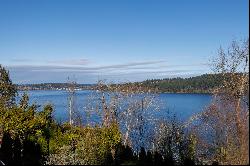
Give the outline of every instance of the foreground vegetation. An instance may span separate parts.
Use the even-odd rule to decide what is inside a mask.
[[[248,125],[249,121],[249,104],[248,100],[249,92],[249,80],[248,76],[249,58],[249,43],[246,41],[240,45],[234,41],[227,51],[220,49],[219,55],[215,62],[215,68],[217,72],[223,76],[218,86],[213,89],[214,100],[211,104],[205,111],[198,115],[193,117],[189,123],[184,123],[176,121],[174,117],[168,117],[160,121],[154,119],[149,110],[158,110],[157,101],[155,101],[155,93],[152,88],[138,85],[136,86],[105,85],[102,81],[98,83],[97,90],[89,99],[91,104],[86,106],[86,115],[90,116],[94,112],[98,113],[101,119],[101,123],[88,123],[84,126],[82,121],[76,114],[72,114],[70,123],[58,124],[53,117],[53,107],[46,104],[40,112],[35,104],[29,105],[29,98],[25,93],[18,104],[15,100],[17,93],[16,87],[12,83],[9,77],[9,73],[4,68],[0,66],[0,135],[1,139],[0,160],[7,164],[20,164],[24,165],[29,164],[64,164],[107,164],[111,165],[136,164],[150,165],[156,164],[249,164],[249,129]],[[147,125],[152,125],[155,129],[150,131]]]

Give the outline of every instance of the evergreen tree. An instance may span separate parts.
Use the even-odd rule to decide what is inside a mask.
[[[3,67],[0,64],[0,105],[2,105],[6,107],[11,107],[15,102],[15,97],[17,93],[16,87],[12,82],[9,76],[9,72]]]

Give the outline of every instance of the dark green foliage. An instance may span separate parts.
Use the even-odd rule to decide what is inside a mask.
[[[24,94],[21,99],[19,104],[15,103],[16,89],[9,77],[8,73],[5,69],[0,66],[1,73],[0,96],[0,138],[2,138],[1,143],[2,141],[0,152],[0,160],[7,164],[20,164],[24,165],[29,164],[43,164],[43,158],[48,151],[49,147],[50,129],[50,125],[54,122],[51,116],[53,109],[50,105],[45,106],[43,111],[40,112],[37,110],[38,106],[33,104],[34,105],[29,105],[29,98],[27,94]],[[48,140],[44,143],[39,140]],[[41,149],[45,146],[45,150]]]
[[[173,78],[159,79],[147,80],[142,82],[142,86],[150,87],[154,89],[156,88],[157,89],[161,92],[180,93],[212,93],[212,90],[220,86],[223,79],[222,80],[222,75],[218,74],[205,74],[203,75],[194,77],[186,78]]]
[[[43,155],[44,156],[48,150],[42,150],[42,146],[47,143],[38,142],[41,138],[45,140],[49,137],[47,131],[49,130],[47,125],[50,121],[46,116],[46,109],[43,111],[38,113],[35,106],[29,106],[25,109],[21,107],[14,106],[11,108],[5,109],[1,109],[1,115],[0,119],[2,131],[0,134],[3,135],[1,151],[1,158],[4,163],[10,164],[14,164],[18,163],[26,165],[27,164],[42,164]]]
[[[144,147],[141,147],[139,154],[139,159],[138,159],[140,164],[144,165],[147,164],[143,162],[146,162],[147,157],[146,152]]]
[[[153,151],[149,150],[147,151],[142,147],[138,153],[133,153],[131,147],[125,146],[121,144],[119,144],[116,149],[116,153],[114,163],[116,165],[187,165],[194,165],[195,163],[194,159],[192,159],[187,156],[177,163],[174,158],[173,155],[165,155],[157,151]],[[167,146],[171,146],[170,144]]]
[[[116,148],[116,153],[114,163],[116,165],[160,165],[164,164],[162,154],[161,156],[158,152],[144,151],[146,150],[142,147],[138,153],[139,154],[133,153],[133,152],[132,148],[128,146],[125,146],[120,143]]]
[[[117,144],[116,149],[115,157],[113,158],[115,158],[114,163],[115,165],[119,165],[123,163],[132,160],[130,161],[135,161],[136,159],[136,158],[133,153],[132,149],[128,146],[121,145],[123,144],[121,142]]]
[[[154,151],[154,153],[153,159],[154,165],[163,165],[163,158],[161,154],[156,151],[155,153]]]
[[[120,142],[116,147],[116,151],[114,163],[112,164],[119,165],[166,165],[185,164],[194,164],[194,160],[186,158],[183,162],[179,163],[176,163],[174,160],[173,155],[172,157],[164,155],[163,155],[157,151],[153,151],[149,150],[147,151],[142,147],[138,153],[134,153],[131,147],[122,145]]]
[[[16,87],[12,82],[9,77],[9,73],[5,68],[0,65],[0,105],[2,105],[6,107],[9,107],[13,105],[15,101],[15,97],[17,93]]]
[[[12,161],[13,151],[14,153],[13,147],[14,146],[12,146],[14,142],[11,138],[9,133],[4,133],[2,139],[2,143],[0,151],[0,157],[3,162],[7,164],[11,162]]]
[[[6,133],[3,135],[2,146],[0,150],[0,157],[2,161],[6,164],[10,165],[15,164],[27,165],[31,165],[35,164],[36,165],[41,164],[42,159],[41,148],[40,150],[40,145],[32,141],[27,139],[23,141],[23,143],[20,142],[20,139],[16,138],[15,139],[11,138],[10,134]]]
[[[22,159],[23,157],[22,161],[23,159],[23,165],[34,165],[32,164],[37,165],[42,164],[42,160],[43,160],[42,156],[43,156],[40,145],[35,141],[27,140],[25,140],[23,144],[23,154]]]

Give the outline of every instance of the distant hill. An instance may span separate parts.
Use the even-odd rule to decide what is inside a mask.
[[[175,78],[155,79],[147,80],[140,82],[130,83],[122,84],[125,86],[139,85],[142,86],[152,89],[156,89],[160,92],[173,93],[211,93],[213,89],[214,89],[220,85],[221,85],[222,81],[222,75],[220,74],[202,74],[204,75],[187,78],[181,78],[179,77]]]

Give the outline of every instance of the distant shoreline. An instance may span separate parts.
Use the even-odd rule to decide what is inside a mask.
[[[127,87],[131,87],[135,90],[139,87],[143,87],[143,88],[155,90],[160,93],[164,93],[185,94],[212,94],[213,90],[214,89],[218,87],[222,84],[223,78],[221,74],[203,74],[203,75],[187,78],[179,78],[181,77],[173,78],[157,79],[147,80],[140,82],[134,82],[111,84],[112,85],[126,88]],[[58,90],[58,91],[62,90],[66,90],[66,91],[70,88],[74,88],[76,91],[81,90],[94,90],[97,88],[98,84],[78,84],[75,82],[71,82],[73,83],[50,83],[28,84],[17,84],[17,89],[20,90]]]
[[[207,94],[211,95],[214,93],[208,92],[161,92],[159,93],[173,94]]]
[[[214,93],[204,92],[160,92],[158,93],[167,94],[202,94],[211,95]],[[61,90],[55,89],[28,89],[26,90],[17,90],[20,91],[68,91],[65,89]],[[80,91],[91,90],[95,90],[93,89],[81,89],[79,90],[74,90],[76,91]]]

